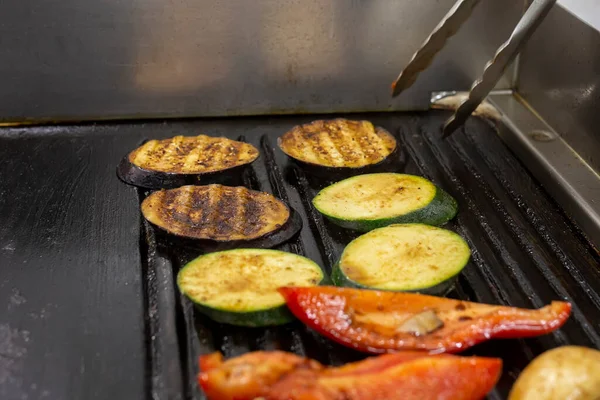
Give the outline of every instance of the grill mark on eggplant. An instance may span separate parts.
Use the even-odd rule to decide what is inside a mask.
[[[246,201],[244,205],[243,213],[243,217],[246,222],[241,229],[241,233],[246,236],[250,236],[254,234],[262,228],[264,224],[261,220],[260,216],[265,212],[265,207],[261,207],[260,203],[255,202],[251,201]]]
[[[278,229],[286,223],[290,216],[289,209],[281,201],[266,193],[252,191],[243,187],[230,187],[218,185],[186,186],[175,189],[156,192],[148,196],[142,204],[142,211],[146,219],[163,229],[177,235],[201,239],[209,239],[222,241],[235,240],[250,240],[266,235]]]
[[[240,204],[240,195],[233,190],[228,190],[222,189],[219,196],[216,204],[214,208],[216,216],[214,226],[214,234],[218,236],[225,236],[231,233],[237,233],[236,224],[239,217],[238,208]]]
[[[357,140],[361,148],[365,153],[365,157],[371,161],[372,161],[378,158],[378,152],[385,148],[385,143],[379,134],[386,134],[376,129],[371,130],[365,130],[363,135],[357,135]]]
[[[178,169],[182,166],[181,158],[177,157],[173,157],[174,153],[176,155],[179,148],[179,144],[181,141],[181,137],[174,137],[168,144],[165,148],[164,158],[169,158],[175,159],[170,161],[170,166],[173,168]],[[159,160],[163,162],[163,159]]]
[[[345,158],[344,154],[341,151],[336,140],[332,136],[332,127],[324,123],[323,128],[324,134],[317,135],[316,138],[320,150],[319,154],[329,162],[335,163],[335,160],[341,158]],[[329,151],[325,150],[329,148]]]
[[[235,165],[238,161],[240,156],[240,147],[236,146],[228,146],[229,153],[228,154],[229,158],[229,162],[226,163],[227,166]]]
[[[186,193],[163,191],[163,194],[157,204],[158,212],[162,214],[165,220],[171,219],[176,226],[180,229],[188,225],[193,225],[192,217],[190,216],[189,209],[184,206],[184,201],[182,201]]]
[[[352,121],[343,121],[338,125],[328,124],[327,126],[329,134],[332,138],[332,142],[336,145],[336,149],[341,155],[343,159],[352,163],[357,162],[360,158],[364,158],[371,162],[367,157],[367,153],[362,148],[360,144],[356,142],[356,136],[361,134],[360,127],[361,123],[355,123]],[[353,145],[355,142],[357,146]],[[351,146],[353,150],[349,149]]]
[[[349,127],[349,122],[345,122],[344,126],[348,129],[338,129],[337,132],[339,135],[341,140],[344,157],[350,159],[354,161],[361,158],[365,158],[371,162],[372,160],[368,158],[368,154],[363,148],[360,143],[356,138],[360,132]]]
[[[284,135],[285,144],[295,147],[298,152],[308,152],[312,156],[324,163],[328,163],[332,161],[331,155],[323,148],[322,142],[319,138],[320,134],[318,130],[304,129],[300,129],[299,127],[295,127],[289,134],[293,138],[286,140]],[[322,121],[316,121],[316,125]],[[295,136],[300,136],[296,140]],[[280,147],[283,148],[280,143]]]
[[[161,158],[164,153],[164,149],[161,154],[159,149],[160,143],[157,141],[148,141],[142,145],[139,149],[139,151],[131,153],[130,157],[130,161],[135,164],[139,164],[145,160],[148,156],[148,154],[153,152],[160,153]]]
[[[353,121],[341,119],[321,120],[294,127],[278,140],[279,147],[289,156],[305,162],[334,167],[361,167],[379,163],[389,156],[395,149],[397,145],[395,138],[382,128],[376,128],[368,121]]]
[[[217,150],[219,146],[216,142],[212,142],[207,145],[204,149],[204,158],[203,162],[206,163],[206,160],[213,160],[218,150]]]
[[[175,136],[169,139],[149,141],[129,154],[129,161],[136,166],[147,170],[171,173],[192,174],[216,172],[252,162],[258,157],[258,150],[250,144],[221,137],[216,139],[205,135],[194,137]]]
[[[199,227],[203,230],[210,226],[214,212],[212,191],[209,190],[205,192],[193,191],[192,197],[192,201],[191,205],[194,209],[198,209],[202,211],[199,218],[197,222],[197,227]]]
[[[206,190],[205,194],[208,203],[207,212],[203,213],[202,227],[206,232],[205,234],[208,236],[215,236],[215,231],[213,222],[215,217],[217,214],[217,209],[216,205],[220,197],[221,186],[217,185],[214,190]]]
[[[185,156],[185,161],[183,166],[184,170],[191,170],[192,167],[197,163],[200,158],[200,152],[204,149],[199,145],[195,146],[191,143],[190,142],[189,147],[190,147],[188,151],[187,156]]]

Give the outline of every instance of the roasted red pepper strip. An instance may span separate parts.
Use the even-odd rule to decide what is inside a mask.
[[[206,371],[220,367],[224,363],[222,353],[216,352],[205,356],[201,356],[199,360],[199,366],[201,371]]]
[[[537,336],[551,332],[561,327],[569,317],[571,309],[570,303],[556,301],[543,308],[531,310],[469,302],[410,293],[402,293],[321,286],[317,287],[289,287],[279,289],[293,314],[310,327],[337,342],[364,352],[375,353],[395,352],[401,350],[424,350],[431,353],[458,352],[490,338],[513,338]],[[402,329],[407,320],[426,311],[434,313],[441,326],[429,332],[416,334]]]
[[[226,361],[219,366],[200,373],[199,380],[209,400],[253,400],[257,398],[268,400],[360,400],[364,399],[411,400],[445,399],[450,400],[474,400],[483,398],[494,386],[501,372],[501,360],[492,358],[466,357],[443,355],[432,356],[422,352],[405,352],[374,357],[358,362],[335,368],[326,368],[314,361],[281,352],[254,352]]]
[[[310,369],[323,369],[318,362],[297,356],[291,353],[274,351],[272,352],[259,352],[249,353],[223,362],[221,353],[214,353],[200,357],[199,363],[201,370],[197,380],[210,400],[235,400],[254,399],[264,394],[266,388],[270,387],[284,375],[299,368]]]

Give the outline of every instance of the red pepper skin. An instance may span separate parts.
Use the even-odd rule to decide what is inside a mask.
[[[286,287],[279,290],[293,314],[308,326],[334,341],[361,351],[375,354],[405,350],[423,350],[432,353],[455,353],[492,338],[516,338],[537,336],[551,332],[561,327],[569,317],[571,309],[570,303],[556,301],[545,307],[534,310],[476,303],[417,294],[321,286],[317,287]],[[398,327],[408,318],[431,309],[444,324],[441,328],[429,333],[420,335],[399,331]]]
[[[402,353],[380,355],[371,359],[355,363],[339,368],[330,368],[321,372],[306,370],[287,375],[277,382],[265,396],[265,400],[360,400],[375,399],[398,400],[475,400],[482,399],[495,385],[500,376],[502,363],[500,359],[473,357],[461,357],[449,355],[428,355],[423,352],[411,352],[420,354],[409,360],[395,359],[399,355],[404,358]],[[365,368],[364,363],[371,363],[370,368]]]
[[[218,352],[215,352],[210,354],[199,357],[199,366],[201,371],[208,371],[220,367],[224,362],[222,353]]]
[[[221,353],[214,353],[200,357],[199,362],[201,371],[198,377],[198,382],[210,400],[238,400],[253,399],[263,396],[266,390],[276,382],[284,375],[299,368],[308,369],[323,369],[322,365],[317,362],[289,353],[278,351],[270,352],[252,352],[223,362]]]
[[[316,362],[287,353],[277,352],[255,352],[225,361],[221,365],[200,373],[200,381],[209,400],[252,400],[259,397],[268,400],[361,400],[365,399],[408,400],[444,399],[449,400],[475,400],[483,398],[494,386],[501,373],[501,360],[492,358],[470,357],[461,357],[449,355],[428,355],[423,352],[405,352],[382,355],[340,367],[326,368]],[[218,357],[213,354],[207,357]]]

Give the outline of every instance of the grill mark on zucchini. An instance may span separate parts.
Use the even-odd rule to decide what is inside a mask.
[[[352,121],[340,119],[320,120],[295,127],[278,139],[278,144],[282,151],[291,157],[305,162],[330,167],[345,167],[356,168],[376,164],[384,160],[393,153],[397,145],[393,136],[383,129],[374,127],[369,121]]]
[[[156,192],[148,196],[142,204],[142,210],[144,217],[152,223],[169,232],[180,236],[221,241],[248,240],[259,238],[277,230],[283,226],[290,217],[290,211],[284,203],[269,194],[250,190],[243,187],[230,187],[218,185],[186,186],[171,190]]]
[[[225,170],[233,167],[250,163],[258,157],[258,150],[250,144],[229,139],[223,137],[215,138],[204,135],[193,137],[176,136],[170,139],[152,140],[131,152],[128,157],[131,163],[146,170],[169,173],[190,174],[210,173]]]

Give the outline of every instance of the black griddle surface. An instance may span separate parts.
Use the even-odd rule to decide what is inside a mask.
[[[310,203],[317,190],[329,182],[309,176],[293,165],[276,146],[276,138],[292,127],[324,116],[283,116],[18,128],[0,130],[0,157],[24,160],[0,164],[2,174],[0,206],[0,248],[16,241],[24,253],[0,251],[3,282],[17,282],[35,302],[62,302],[64,309],[48,316],[44,324],[16,315],[14,302],[8,318],[28,332],[44,328],[54,337],[70,334],[76,346],[54,344],[55,351],[64,351],[66,360],[57,367],[40,344],[21,357],[21,384],[7,388],[36,384],[67,386],[69,371],[82,371],[71,398],[106,398],[107,392],[117,397],[139,398],[140,389],[146,398],[171,399],[204,398],[196,385],[197,355],[220,350],[228,357],[259,349],[284,349],[335,365],[359,359],[365,355],[332,343],[298,323],[269,328],[238,328],[217,324],[196,313],[191,303],[179,294],[174,279],[180,267],[201,252],[165,245],[140,218],[139,204],[146,192],[123,185],[114,174],[120,158],[144,139],[201,133],[244,140],[258,147],[262,155],[242,177],[245,186],[275,194],[301,213],[303,228],[298,238],[278,248],[311,257],[328,272],[344,247],[356,235],[326,222]],[[488,122],[471,118],[463,130],[442,142],[440,128],[449,113],[439,111],[424,113],[388,113],[345,116],[368,119],[395,135],[404,151],[404,163],[393,170],[425,176],[453,195],[459,203],[459,216],[446,226],[466,238],[474,253],[450,297],[536,309],[557,299],[573,302],[573,314],[563,328],[550,335],[530,339],[490,341],[465,353],[501,357],[504,361],[503,376],[490,398],[505,399],[513,382],[529,361],[546,349],[566,344],[600,347],[600,257],[579,230],[498,137]],[[53,239],[56,243],[37,259],[35,245]],[[0,286],[0,301],[11,302],[14,297],[9,285]],[[57,175],[50,186],[42,180]],[[73,319],[74,311],[87,316]],[[23,259],[34,260],[22,268]],[[29,385],[23,392],[35,394]],[[99,321],[87,320],[97,314]],[[127,384],[117,379],[125,375]],[[107,389],[106,381],[115,383]]]

